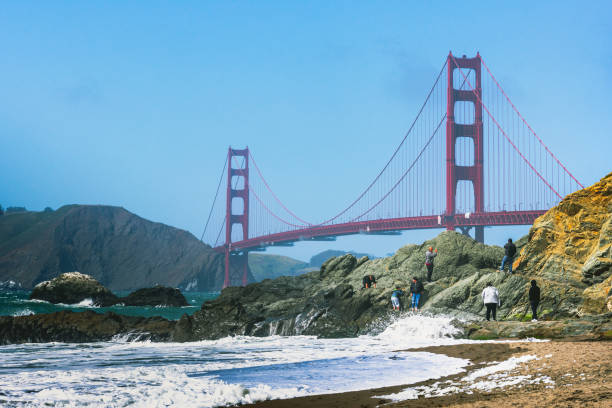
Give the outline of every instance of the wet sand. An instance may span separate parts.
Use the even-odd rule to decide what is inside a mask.
[[[467,408],[504,407],[612,407],[612,342],[584,342],[553,341],[541,343],[526,342],[508,343],[487,343],[429,347],[410,350],[439,353],[454,357],[469,359],[473,364],[467,367],[467,372],[414,384],[334,394],[317,395],[290,399],[265,401],[245,406],[256,408],[354,407],[358,408],[391,407],[463,407]],[[485,367],[492,362],[499,362],[526,355],[534,355],[539,358],[521,364],[509,371],[506,378],[527,379],[516,384],[490,390],[463,389],[474,382],[460,381],[470,372]],[[394,402],[377,396],[400,392],[409,387],[427,386],[437,388],[448,387],[452,384],[462,390],[447,395]],[[529,384],[534,379],[541,382]],[[476,381],[488,378],[480,377]]]

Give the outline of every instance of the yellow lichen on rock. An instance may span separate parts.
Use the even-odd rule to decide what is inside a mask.
[[[612,303],[610,299],[612,280],[612,172],[594,185],[566,196],[558,205],[536,220],[529,233],[529,241],[522,250],[514,266],[518,269],[541,280],[544,293],[548,286],[567,285],[567,296],[574,299],[583,298],[578,314],[594,314],[608,311]]]

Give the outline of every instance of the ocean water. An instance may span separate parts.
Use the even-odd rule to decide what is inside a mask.
[[[125,306],[97,307],[93,305],[91,299],[87,299],[77,304],[72,305],[56,304],[52,304],[48,302],[36,300],[27,300],[31,292],[23,290],[12,290],[0,289],[0,316],[21,316],[34,314],[49,313],[65,310],[79,311],[92,310],[101,313],[111,311],[125,315],[149,317],[154,316],[160,316],[170,320],[178,320],[182,315],[186,313],[190,315],[201,308],[201,305],[206,301],[216,298],[219,294],[215,292],[185,292],[184,294],[190,306],[180,307],[152,306],[143,307]],[[126,296],[130,292],[114,292],[119,296]]]
[[[179,343],[130,342],[119,337],[107,342],[84,344],[50,343],[0,346],[0,406],[7,407],[213,407],[306,395],[347,391],[411,383],[461,372],[469,361],[425,352],[397,351],[420,346],[464,342],[451,338],[458,331],[450,324],[451,318],[416,315],[406,315],[384,323],[386,329],[378,334],[349,339],[320,339],[310,336],[280,337],[229,337],[214,341]]]

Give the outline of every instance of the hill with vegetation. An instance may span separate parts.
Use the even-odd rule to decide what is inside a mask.
[[[251,253],[249,255],[249,268],[256,282],[266,279],[274,279],[283,276],[296,276],[308,271],[309,265],[308,263],[285,256],[267,254]]]
[[[24,211],[9,213],[0,216],[0,281],[15,281],[28,290],[41,281],[50,280],[65,272],[78,271],[92,276],[109,289],[117,291],[130,290],[158,285],[170,286],[193,291],[216,291],[222,288],[224,277],[223,256],[201,242],[189,232],[144,219],[120,207],[93,205],[68,205],[53,211],[32,212]],[[255,280],[249,275],[250,282]]]

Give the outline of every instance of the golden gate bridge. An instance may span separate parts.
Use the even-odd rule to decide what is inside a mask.
[[[298,241],[332,241],[338,236],[353,234],[399,234],[401,230],[434,228],[459,229],[465,234],[473,227],[475,239],[483,243],[485,226],[528,225],[568,194],[584,187],[555,156],[522,116],[478,53],[474,58],[456,57],[450,52],[410,127],[384,167],[349,205],[328,218],[319,222],[308,221],[288,209],[268,184],[249,149],[229,149],[211,209],[201,239],[225,255],[225,287],[236,283],[246,285],[248,272],[248,252],[264,250],[267,246],[289,246]],[[220,197],[221,186],[225,186],[225,201]]]

